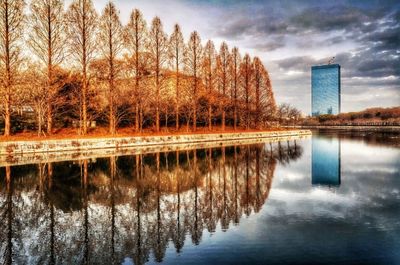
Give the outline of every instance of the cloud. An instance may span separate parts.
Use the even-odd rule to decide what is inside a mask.
[[[396,1],[355,1],[339,0],[334,2],[321,0],[277,1],[228,1],[204,0],[200,1],[190,0],[169,0],[167,6],[163,0],[148,1],[140,0],[133,2],[129,0],[120,0],[115,2],[121,11],[122,22],[126,23],[132,8],[140,8],[149,23],[154,16],[159,15],[167,33],[171,33],[174,23],[181,24],[186,41],[191,31],[198,30],[204,43],[207,39],[214,39],[217,47],[224,39],[230,47],[237,46],[243,55],[246,51],[252,56],[259,56],[268,68],[278,103],[291,103],[306,113],[310,113],[311,65],[326,64],[333,55],[342,67],[342,111],[353,111],[372,106],[387,106],[400,105],[400,3]],[[95,6],[99,11],[104,7],[106,0],[95,0]],[[67,0],[66,5],[71,1]]]
[[[336,30],[354,31],[356,29],[362,28],[364,24],[377,19],[382,15],[379,11],[364,10],[350,6],[335,6],[333,7],[311,7],[296,15],[290,18],[290,23],[294,25],[296,29],[300,32],[307,30],[313,30],[321,32]]]

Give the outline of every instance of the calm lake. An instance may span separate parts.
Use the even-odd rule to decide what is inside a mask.
[[[269,264],[400,264],[400,134],[390,133],[314,132],[313,136],[300,140],[174,152],[91,159],[86,160],[4,167],[0,168],[0,264]]]

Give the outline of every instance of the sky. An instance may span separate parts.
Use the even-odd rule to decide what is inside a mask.
[[[240,50],[242,55],[247,52],[252,56],[260,57],[270,74],[277,103],[288,103],[298,108],[305,114],[311,114],[311,65],[327,64],[330,58],[335,57],[335,63],[341,64],[342,84],[342,112],[358,111],[366,108],[400,106],[400,1],[325,1],[321,0],[295,1],[282,0],[275,1],[181,0],[119,0],[114,2],[121,11],[121,20],[125,25],[133,8],[139,8],[143,13],[149,25],[154,16],[159,16],[163,22],[165,31],[170,34],[175,23],[180,24],[186,41],[192,31],[198,30],[204,44],[210,38],[219,46],[222,41],[226,41],[230,48],[237,46]],[[108,0],[94,0],[96,9],[100,12]],[[67,0],[66,7],[71,2]]]

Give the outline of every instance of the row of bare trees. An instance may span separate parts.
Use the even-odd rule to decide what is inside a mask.
[[[142,131],[145,126],[154,128],[156,132],[160,132],[162,121],[166,127],[174,123],[176,130],[184,122],[194,130],[199,125],[207,126],[211,130],[213,125],[220,124],[223,131],[227,125],[245,128],[261,128],[274,118],[276,109],[270,78],[259,57],[252,58],[246,53],[242,58],[237,47],[230,50],[224,41],[217,52],[211,39],[203,46],[199,35],[195,30],[190,36],[186,44],[179,25],[175,25],[172,34],[168,37],[159,18],[155,17],[149,27],[139,10],[133,9],[127,25],[122,25],[117,7],[111,2],[107,3],[99,17],[91,0],[74,0],[64,13],[64,0],[31,0],[29,14],[25,15],[25,0],[0,0],[0,47],[1,87],[0,92],[2,100],[0,108],[4,118],[4,135],[10,135],[12,116],[16,113],[22,114],[27,109],[33,109],[39,134],[44,126],[50,135],[55,125],[66,126],[72,125],[61,121],[67,116],[78,124],[82,134],[86,134],[92,121],[104,121],[109,124],[110,133],[114,134],[121,123],[133,125],[136,132]]]

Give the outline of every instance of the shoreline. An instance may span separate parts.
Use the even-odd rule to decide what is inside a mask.
[[[316,125],[312,126],[308,125],[309,126],[301,125],[296,125],[294,126],[282,126],[283,128],[288,129],[306,129],[310,130],[315,129],[327,129],[338,130],[359,131],[369,131],[388,132],[400,132],[400,126],[384,126],[362,125]]]
[[[90,138],[55,140],[20,141],[4,142],[0,142],[0,166],[29,164],[43,162],[53,162],[71,160],[76,160],[117,155],[128,155],[146,153],[176,151],[194,149],[210,148],[235,145],[254,144],[258,143],[300,139],[312,135],[311,130],[285,130],[283,131],[268,131],[229,133],[192,134],[180,135],[150,136],[119,137],[111,138],[102,138],[96,139]]]

